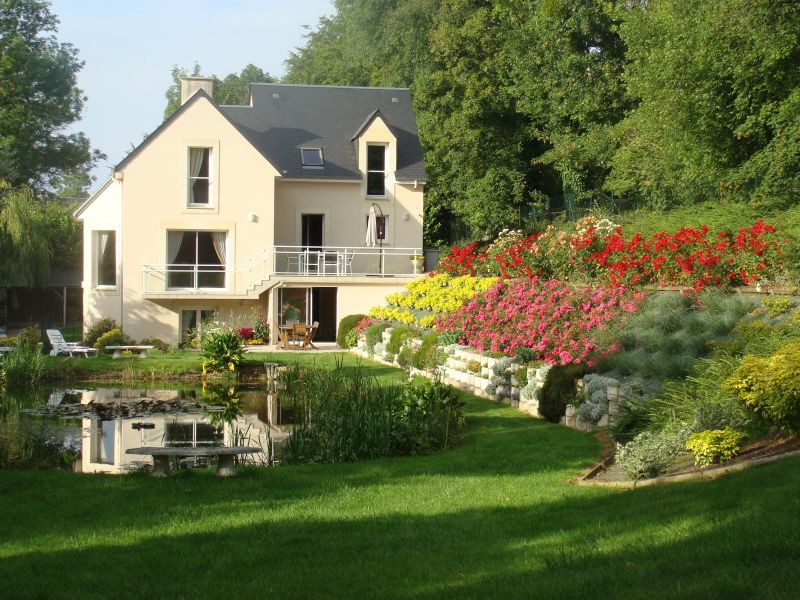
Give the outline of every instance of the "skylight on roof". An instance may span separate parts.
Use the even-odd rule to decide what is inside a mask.
[[[302,167],[322,167],[323,163],[322,148],[301,148]]]

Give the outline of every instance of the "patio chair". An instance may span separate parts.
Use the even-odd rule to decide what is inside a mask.
[[[295,323],[293,325],[290,343],[297,347],[304,347],[304,343],[305,337],[308,331],[308,326],[303,323]]]
[[[319,321],[314,321],[311,327],[305,334],[303,341],[303,349],[313,348],[314,349],[319,349],[313,344],[313,340],[317,332],[319,327]]]
[[[83,346],[73,342],[66,342],[62,334],[59,330],[49,329],[45,331],[53,348],[50,352],[50,356],[57,356],[60,354],[66,354],[71,357],[75,355],[88,357],[92,352],[96,357],[98,350],[94,348]]]

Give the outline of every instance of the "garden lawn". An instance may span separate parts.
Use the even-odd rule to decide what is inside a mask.
[[[462,447],[437,455],[369,461],[342,465],[315,465],[244,471],[235,479],[218,480],[208,471],[195,471],[160,480],[137,474],[126,476],[81,475],[62,472],[0,472],[0,596],[18,598],[247,597],[280,598],[649,598],[796,598],[800,551],[800,459],[789,459],[717,480],[624,491],[573,486],[568,481],[598,458],[599,445],[593,436],[536,420],[506,406],[470,397],[465,408],[469,426]]]
[[[108,353],[94,358],[72,357],[45,357],[46,363],[45,378],[53,383],[99,379],[126,382],[188,376],[194,375],[199,377],[202,370],[202,358],[199,352],[176,351],[167,353],[153,352],[144,359],[134,356],[114,360]],[[335,353],[295,352],[281,352],[277,353],[246,353],[240,368],[247,373],[264,373],[264,362],[294,363],[325,368],[333,368],[337,361],[341,361],[345,370],[352,369],[359,364],[369,365],[374,375],[380,378],[394,379],[400,375],[400,371],[376,362],[360,358],[348,352]]]

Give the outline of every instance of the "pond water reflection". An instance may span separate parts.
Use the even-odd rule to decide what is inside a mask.
[[[187,448],[187,456],[183,462],[189,466],[203,464],[205,459],[191,456],[191,447],[218,446],[247,446],[261,448],[259,453],[240,457],[240,464],[274,465],[280,449],[291,433],[292,410],[282,406],[277,394],[265,388],[211,385],[201,387],[173,389],[156,389],[109,387],[94,387],[58,389],[21,396],[7,394],[0,397],[0,436],[10,435],[34,422],[47,421],[57,441],[79,453],[76,469],[85,472],[120,473],[152,463],[152,457],[126,454],[129,449],[146,446]]]

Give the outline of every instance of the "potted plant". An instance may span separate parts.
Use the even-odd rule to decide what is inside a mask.
[[[424,255],[415,254],[408,257],[414,266],[415,273],[424,271]]]

